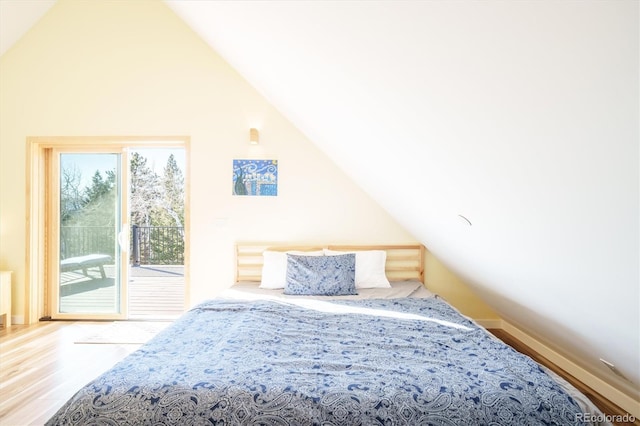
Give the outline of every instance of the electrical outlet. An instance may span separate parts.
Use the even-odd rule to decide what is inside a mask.
[[[613,373],[627,381],[629,381],[629,379],[622,374],[615,366],[615,365],[609,362],[604,359],[600,358],[600,361],[612,371]]]

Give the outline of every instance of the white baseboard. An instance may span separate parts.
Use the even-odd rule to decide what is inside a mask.
[[[17,324],[21,325],[25,324],[23,315],[15,315],[11,316],[11,323],[13,324]]]
[[[583,383],[588,386],[613,403],[617,405],[628,413],[636,418],[640,418],[640,404],[630,396],[620,391],[602,380],[575,363],[506,321],[501,320],[503,330],[517,339]]]

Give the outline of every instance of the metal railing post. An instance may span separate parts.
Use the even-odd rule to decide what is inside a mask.
[[[133,246],[132,250],[133,258],[133,266],[140,266],[140,262],[139,241],[139,232],[138,225],[133,224],[135,225],[132,225],[132,238]]]

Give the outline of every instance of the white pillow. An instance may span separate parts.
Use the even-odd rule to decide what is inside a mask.
[[[382,250],[352,251],[347,252],[324,249],[324,254],[329,256],[350,253],[356,253],[356,262],[355,280],[356,288],[390,288],[391,286],[385,274],[386,251]]]
[[[323,256],[324,254],[322,250],[314,251],[294,251],[282,252],[265,250],[263,253],[263,262],[261,283],[259,288],[266,289],[284,289],[286,284],[287,260],[287,253],[291,254],[313,256]]]

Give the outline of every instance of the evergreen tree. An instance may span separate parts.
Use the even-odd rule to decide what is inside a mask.
[[[84,205],[86,206],[97,202],[112,192],[115,187],[115,179],[116,181],[115,171],[111,170],[105,171],[106,179],[103,178],[99,170],[96,170],[92,179],[92,186],[85,188],[85,198]]]
[[[111,226],[115,225],[116,219],[115,199],[117,194],[116,181],[116,174],[114,170],[109,170],[105,171],[106,178],[103,177],[99,170],[96,170],[92,178],[91,186],[85,188],[84,193],[81,214],[76,215],[75,225],[90,226]]]
[[[132,224],[140,226],[150,226],[152,222],[153,211],[156,209],[162,199],[162,189],[157,175],[147,164],[147,159],[143,156],[136,152],[133,152],[130,163],[130,207]]]
[[[173,154],[171,154],[163,171],[162,183],[163,195],[157,214],[154,218],[153,223],[158,226],[173,226],[182,227],[184,222],[184,179],[183,174],[177,163]]]
[[[80,174],[75,172],[71,168],[62,172],[61,189],[61,215],[62,225],[60,237],[61,251],[62,258],[92,253],[101,253],[114,255],[114,245],[117,213],[116,202],[117,189],[116,182],[116,174],[114,170],[104,171],[105,177],[98,169],[94,174],[90,185],[86,187],[82,191],[78,190],[80,183]]]

